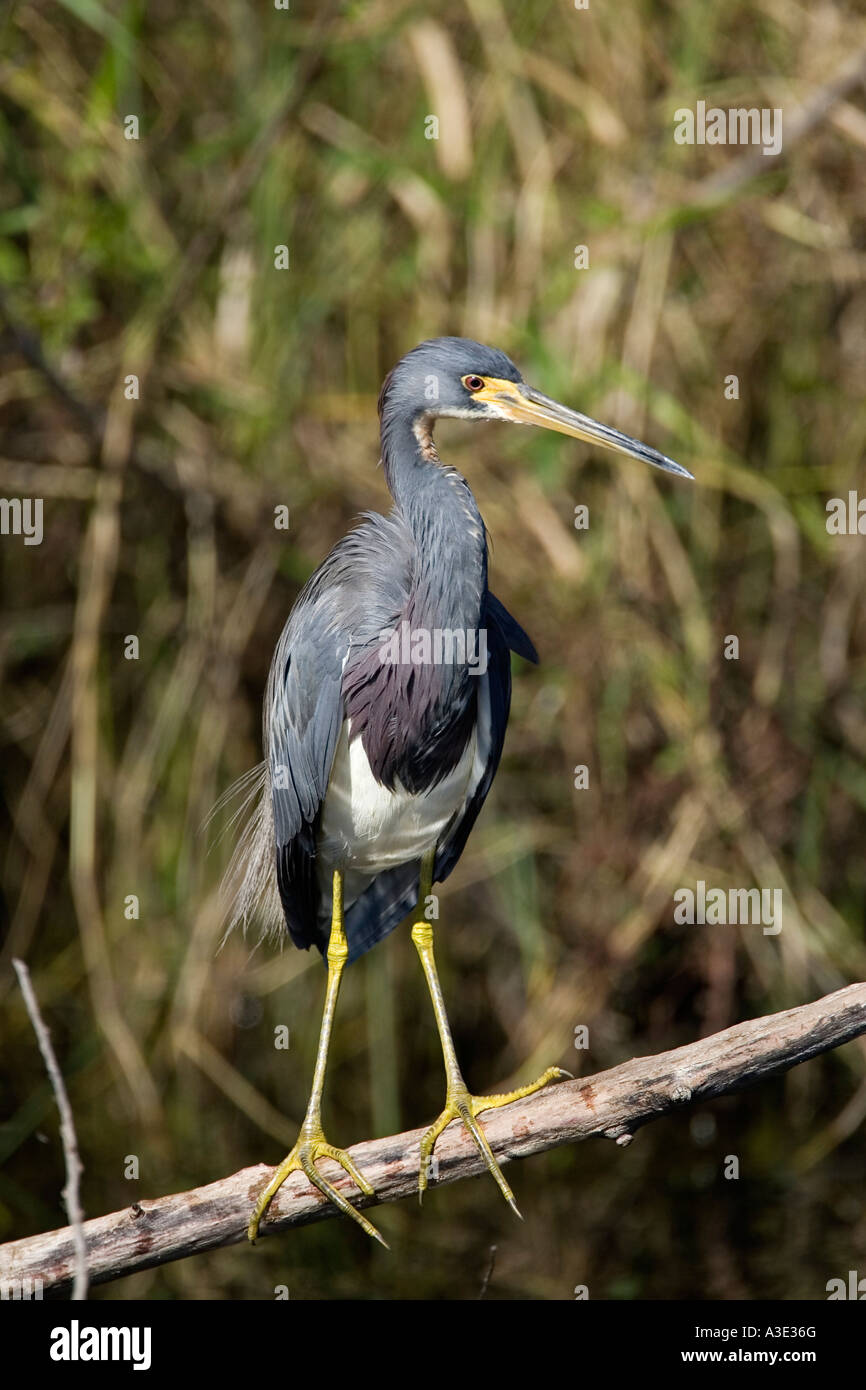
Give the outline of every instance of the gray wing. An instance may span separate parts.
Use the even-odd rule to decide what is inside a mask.
[[[266,695],[264,728],[272,809],[277,885],[290,936],[296,947],[326,949],[330,901],[325,905],[316,877],[316,837],[337,743],[345,714],[341,686],[343,669],[352,644],[363,644],[379,633],[406,599],[410,570],[405,534],[393,519],[368,513],[359,527],[338,543],[301,592],[275,649]]]
[[[277,645],[266,694],[265,733],[273,823],[273,834],[278,892],[293,944],[305,949],[314,944],[324,948],[318,929],[318,894],[315,872],[315,840],[321,805],[326,791],[343,717],[341,686],[342,664],[349,646],[349,637],[334,630],[329,605],[299,600]]]

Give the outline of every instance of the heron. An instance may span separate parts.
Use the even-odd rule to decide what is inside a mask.
[[[303,586],[275,648],[264,699],[264,760],[244,784],[254,808],[229,870],[235,900],[231,927],[257,916],[300,949],[318,948],[327,967],[325,999],[311,1092],[297,1142],[261,1191],[249,1219],[248,1236],[253,1243],[273,1197],[291,1174],[299,1170],[337,1208],[384,1245],[380,1231],[318,1169],[320,1159],[333,1159],[368,1199],[376,1194],[347,1151],[327,1142],[322,1123],[322,1102],[329,1048],[343,969],[385,938],[414,909],[411,934],[429,990],[445,1068],[446,1104],[420,1142],[418,1196],[423,1199],[437,1140],[452,1120],[467,1128],[506,1201],[519,1216],[513,1194],[477,1116],[525,1097],[570,1074],[553,1065],[535,1080],[501,1095],[473,1095],[460,1069],[434,957],[431,889],[451,874],[489,792],[502,753],[511,700],[511,653],[533,664],[539,660],[530,637],[489,589],[487,531],[469,482],[438,455],[432,434],[436,420],[503,421],[545,427],[690,479],[689,471],[653,448],[559,403],[530,386],[505,352],[467,339],[445,336],[423,342],[402,358],[385,379],[378,401],[383,473],[394,503],[389,516],[366,512]]]

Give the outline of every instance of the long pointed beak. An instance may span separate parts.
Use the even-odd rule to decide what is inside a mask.
[[[484,388],[476,393],[475,399],[483,400],[497,407],[503,419],[544,427],[640,460],[669,473],[689,479],[694,477],[687,469],[653,448],[623,433],[564,406],[524,383],[515,383],[507,380],[487,378]]]

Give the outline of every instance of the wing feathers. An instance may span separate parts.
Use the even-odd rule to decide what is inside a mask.
[[[378,592],[379,576],[367,576],[372,586],[366,594],[353,552],[353,532],[333,552],[299,596],[275,651],[265,702],[265,740],[271,757],[235,784],[218,805],[239,794],[244,798],[232,821],[250,812],[224,880],[230,929],[258,917],[266,931],[279,930],[284,919],[294,945],[306,949],[313,944],[325,953],[331,905],[316,877],[316,835],[345,711],[342,690],[342,673],[353,640],[382,629],[381,615],[372,609],[369,593]],[[539,660],[532,641],[498,599],[486,593],[485,621],[488,631],[488,670],[478,681],[476,758],[464,803],[443,836],[437,855],[434,876],[441,883],[454,869],[487,796],[501,757],[511,697],[510,650],[531,662]],[[415,905],[421,861],[413,861],[382,872],[348,908],[345,920],[352,961],[389,933]],[[400,537],[393,518],[370,518],[366,524],[380,526],[389,532],[380,538],[397,546]],[[323,583],[323,570],[328,569],[332,583]]]

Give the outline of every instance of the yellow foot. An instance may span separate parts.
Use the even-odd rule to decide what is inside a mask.
[[[554,1080],[571,1077],[571,1073],[557,1067],[550,1067],[535,1081],[507,1093],[487,1096],[472,1096],[459,1074],[449,1081],[445,1109],[423,1137],[420,1144],[419,1201],[423,1201],[423,1195],[427,1187],[428,1174],[435,1144],[450,1122],[459,1118],[471,1133],[505,1199],[519,1218],[520,1213],[516,1205],[512,1191],[503,1174],[483,1131],[476,1121],[476,1115],[489,1109],[502,1107],[534,1093]]]
[[[259,1197],[248,1225],[248,1239],[254,1244],[257,1237],[259,1225],[273,1197],[291,1173],[302,1170],[310,1182],[332,1202],[339,1210],[352,1219],[371,1237],[387,1248],[387,1243],[373,1224],[360,1212],[329,1182],[316,1170],[315,1163],[319,1158],[330,1158],[341,1166],[365,1195],[374,1196],[374,1189],[360,1172],[346,1151],[330,1145],[320,1133],[300,1137],[293,1149],[275,1171],[270,1181]]]

